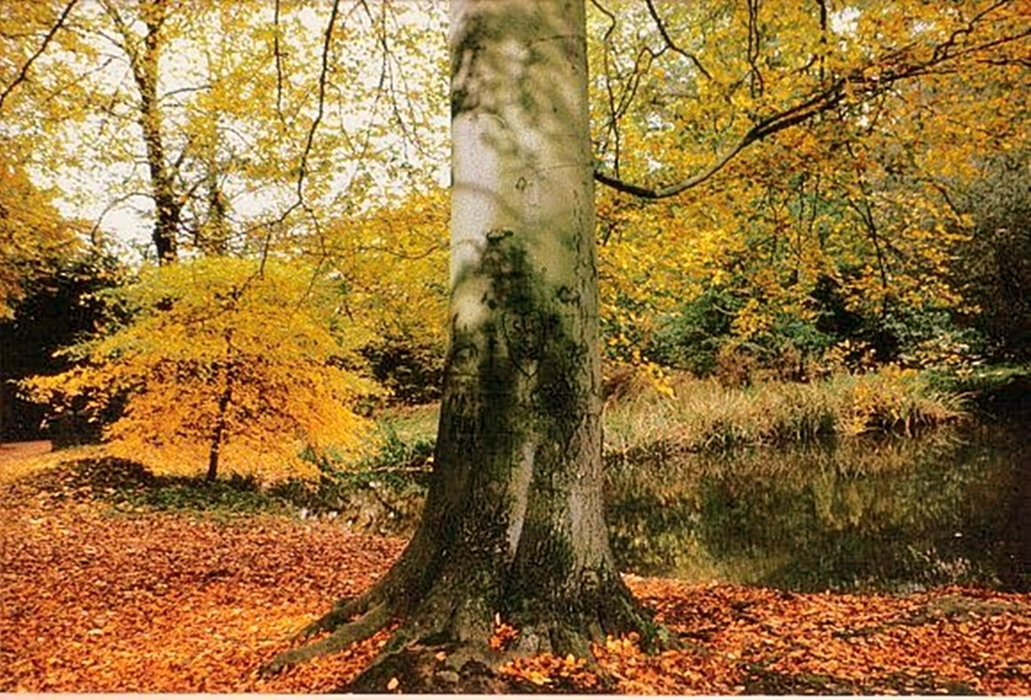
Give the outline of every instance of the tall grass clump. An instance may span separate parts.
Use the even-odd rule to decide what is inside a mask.
[[[838,400],[839,432],[850,435],[856,435],[871,432],[888,432],[910,436],[921,429],[935,426],[954,421],[964,415],[963,396],[938,388],[931,374],[911,369],[903,369],[890,365],[873,372],[859,375],[837,375],[826,381],[828,392]]]
[[[916,371],[888,367],[862,375],[841,375],[813,383],[767,382],[740,388],[723,386],[717,380],[678,375],[668,380],[667,391],[644,390],[609,403],[606,416],[607,450],[624,453],[637,452],[719,451],[741,446],[758,446],[810,441],[826,437],[853,436],[870,433],[913,435],[921,429],[951,422],[963,416],[962,397],[935,389],[928,377]]]

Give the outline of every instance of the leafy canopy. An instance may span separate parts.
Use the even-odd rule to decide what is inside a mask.
[[[1026,84],[1027,22],[1019,2],[937,3],[871,0],[846,4],[747,2],[664,3],[616,0],[593,3],[596,43],[592,43],[594,140],[603,172],[656,194],[676,190],[678,195],[646,204],[634,194],[605,189],[600,192],[602,312],[610,356],[635,359],[657,355],[650,350],[670,326],[688,324],[693,300],[720,299],[710,310],[726,320],[726,333],[740,345],[783,335],[786,327],[805,328],[806,343],[827,326],[845,326],[846,317],[858,319],[854,327],[899,341],[898,320],[977,312],[962,282],[975,232],[963,192],[984,176],[993,159],[1025,149],[1028,108]],[[911,327],[912,348],[880,343],[879,361],[902,355],[934,362],[949,357],[960,342],[928,354]]]
[[[306,449],[323,456],[331,447],[338,455],[359,452],[367,425],[353,410],[358,398],[378,391],[374,384],[361,376],[356,350],[369,339],[368,331],[339,312],[335,284],[316,270],[296,263],[209,257],[168,266],[145,268],[136,283],[118,291],[118,301],[132,309],[132,320],[97,339],[71,349],[84,359],[80,366],[59,375],[32,379],[25,384],[36,399],[59,407],[78,403],[95,412],[118,400],[125,401],[123,413],[104,431],[112,454],[191,473],[210,461],[213,450],[231,470],[271,477],[310,470],[300,455]]]
[[[0,320],[11,317],[15,306],[25,293],[25,285],[29,279],[55,267],[56,263],[78,245],[75,228],[61,217],[44,193],[33,184],[22,168],[8,161],[0,154]]]

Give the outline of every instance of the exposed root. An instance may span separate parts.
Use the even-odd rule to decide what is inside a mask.
[[[325,639],[280,653],[262,669],[262,675],[273,675],[293,665],[310,661],[315,658],[339,652],[354,643],[368,638],[390,623],[394,613],[393,609],[384,603],[380,603],[366,612],[357,619],[339,626]],[[342,614],[343,607],[330,612],[314,624],[318,623],[334,614]]]
[[[388,692],[454,694],[504,694],[538,692],[544,688],[520,669],[539,668],[533,660],[519,665],[517,660],[542,654],[556,660],[556,655],[541,648],[579,649],[579,666],[547,681],[551,692],[607,692],[615,687],[614,682],[599,666],[591,650],[591,643],[601,641],[579,633],[564,624],[556,623],[520,630],[514,644],[507,648],[495,648],[476,640],[455,641],[455,632],[424,630],[424,635],[413,640],[410,628],[402,627],[382,654],[368,667],[346,685],[331,692],[338,693],[381,693]],[[506,667],[507,662],[517,661],[515,668]],[[520,641],[529,643],[525,649]]]
[[[303,643],[315,636],[324,632],[330,632],[347,623],[356,613],[348,612],[352,606],[353,598],[347,598],[336,602],[330,610],[319,618],[302,629],[293,636],[291,641],[295,643]]]
[[[419,644],[410,644],[402,649],[383,655],[348,684],[332,692],[337,693],[382,693],[389,692],[455,694],[510,694],[519,690],[517,684],[493,670],[496,663],[486,655],[465,649],[458,650],[444,646],[426,646]]]
[[[313,637],[325,632],[332,632],[347,624],[354,618],[365,614],[374,606],[371,591],[359,597],[345,598],[337,601],[329,611],[319,618],[305,627],[293,637],[293,641],[303,643]]]
[[[519,672],[499,671],[504,664],[515,659],[543,654],[561,659],[571,654],[582,661],[582,674],[592,679],[587,687],[596,692],[612,687],[611,680],[597,665],[591,645],[604,642],[606,636],[636,632],[653,650],[675,645],[664,628],[656,625],[647,611],[642,609],[620,582],[588,593],[576,601],[554,601],[546,613],[539,606],[534,614],[526,610],[511,619],[518,632],[507,642],[490,638],[491,620],[483,621],[477,613],[477,605],[441,588],[423,599],[419,607],[410,611],[382,654],[364,671],[338,692],[380,693],[384,692],[483,693],[525,692],[534,688]],[[584,691],[576,681],[567,679],[571,684],[566,690]]]
[[[406,554],[401,558],[387,574],[361,595],[338,600],[329,611],[305,627],[293,637],[295,642],[304,642],[313,637],[325,632],[333,633],[339,628],[351,623],[353,618],[365,615],[381,605],[387,605],[395,615],[402,612],[405,591],[416,590],[418,582],[406,573],[412,568],[404,566]]]

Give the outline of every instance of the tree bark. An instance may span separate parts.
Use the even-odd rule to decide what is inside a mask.
[[[156,250],[159,264],[174,262],[177,256],[177,239],[181,215],[181,205],[176,194],[172,173],[166,161],[157,91],[159,54],[161,45],[159,35],[164,18],[165,7],[159,1],[148,7],[144,16],[147,30],[144,40],[143,55],[136,58],[133,62],[134,73],[140,93],[140,109],[139,122],[143,131],[147,152],[147,158],[155,205],[155,222],[152,237]]]
[[[154,214],[155,219],[152,237],[159,264],[174,263],[177,258],[177,238],[181,222],[182,204],[176,192],[174,170],[167,162],[161,126],[161,109],[158,96],[158,63],[162,45],[160,33],[166,17],[167,8],[162,0],[148,0],[139,5],[140,14],[147,30],[141,41],[123,19],[116,4],[105,1],[105,9],[113,21],[123,41],[123,47],[129,59],[139,96],[137,120],[143,133],[147,163],[155,209]]]
[[[512,652],[590,655],[590,642],[648,625],[612,562],[603,517],[601,459],[601,404],[592,162],[588,126],[584,0],[452,0],[450,41],[453,150],[450,335],[434,471],[420,526],[400,560],[374,588],[330,613],[307,631],[331,629],[384,603],[402,620],[384,656],[361,676],[350,690],[382,691],[390,677],[402,677],[401,691],[457,689],[440,679],[460,679],[457,690],[492,690],[482,674],[502,659],[487,646],[498,618],[520,630]],[[294,662],[309,656],[300,650],[279,661]]]

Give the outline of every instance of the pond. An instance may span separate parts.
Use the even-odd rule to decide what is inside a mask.
[[[909,439],[859,439],[805,447],[743,451],[728,455],[681,454],[629,461],[614,457],[607,466],[607,515],[613,551],[622,571],[702,582],[714,581],[757,584],[801,590],[888,590],[906,592],[949,583],[966,583],[1027,590],[1031,587],[1031,447],[1025,422],[972,427]]]

